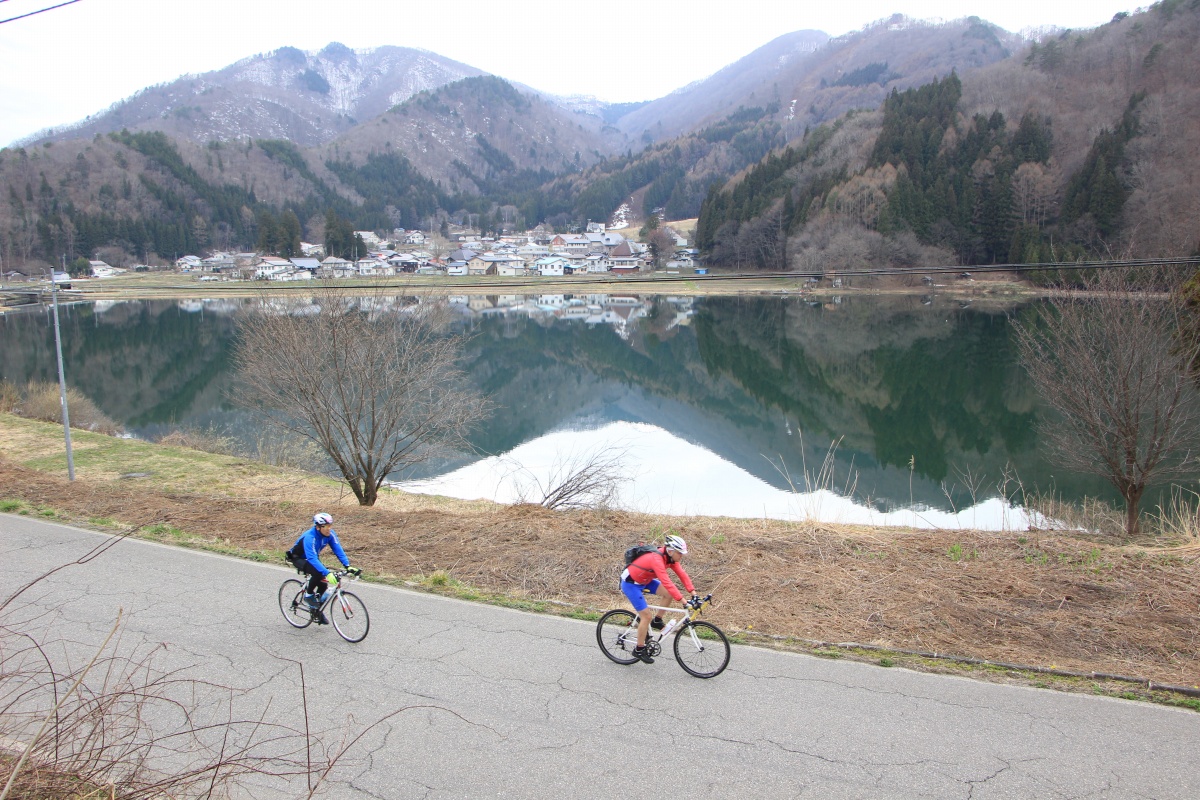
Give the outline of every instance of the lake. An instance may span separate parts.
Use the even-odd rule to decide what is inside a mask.
[[[1113,494],[1100,479],[1056,471],[1037,447],[1038,400],[1017,362],[1009,318],[1032,312],[1030,307],[983,308],[948,298],[846,296],[818,301],[797,297],[492,296],[452,297],[472,335],[463,361],[471,380],[497,403],[497,411],[472,439],[475,451],[393,479],[410,490],[508,501],[534,497],[555,469],[594,453],[620,451],[624,458],[618,505],[652,513],[699,514],[948,527],[1024,528],[1024,516],[1002,498],[1017,498],[1019,487],[1053,490],[1068,498]],[[136,436],[152,438],[176,427],[209,428],[247,440],[258,429],[252,418],[226,401],[239,300],[187,300],[79,304],[60,308],[66,379]],[[0,315],[0,376],[10,381],[56,380],[52,315],[42,310]]]

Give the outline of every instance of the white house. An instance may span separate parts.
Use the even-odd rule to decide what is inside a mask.
[[[584,269],[590,274],[605,273],[609,271],[611,266],[608,256],[604,254],[590,254],[584,258]]]
[[[446,268],[446,275],[454,277],[467,276],[470,272],[466,261],[450,261]]]
[[[550,256],[536,261],[533,266],[534,270],[539,273],[542,277],[560,277],[564,276],[566,268],[570,266],[570,262],[566,258],[559,256]]]
[[[186,255],[178,259],[175,262],[177,268],[185,272],[202,269],[202,259],[194,255]],[[89,262],[94,264],[97,262]]]
[[[391,276],[395,274],[395,268],[383,261],[372,258],[366,258],[358,260],[355,264],[355,268],[359,277],[376,277]]]
[[[258,280],[279,280],[287,273],[294,269],[290,260],[278,257],[268,256],[261,258],[254,268],[253,277]]]
[[[102,261],[92,260],[89,265],[92,275],[97,278],[104,278],[111,277],[126,270],[118,270],[105,262]]]
[[[513,257],[497,263],[497,274],[501,276],[514,277],[521,277],[529,274],[524,260]]]

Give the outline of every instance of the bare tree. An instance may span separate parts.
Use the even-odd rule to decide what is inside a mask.
[[[618,500],[621,485],[632,478],[627,466],[628,448],[601,447],[582,452],[573,452],[567,455],[557,454],[549,469],[544,482],[529,468],[518,462],[512,462],[512,473],[519,502],[528,502],[533,498],[545,508],[560,510],[586,508],[608,508]]]
[[[1162,270],[1147,270],[1138,275],[1126,270],[1107,269],[1085,279],[1083,291],[1063,295],[1040,306],[1032,319],[1014,322],[1020,356],[1039,394],[1056,415],[1042,424],[1045,439],[1065,466],[1110,480],[1126,503],[1126,536],[1137,534],[1139,504],[1147,486],[1196,470],[1196,448],[1200,440],[1200,397],[1188,367],[1200,353],[1200,343],[1181,337],[1184,308],[1181,294]],[[1145,287],[1171,290],[1165,294],[1139,293]]]
[[[675,237],[661,227],[649,233],[647,241],[650,252],[657,268],[663,268],[675,252]]]
[[[467,387],[458,361],[466,336],[450,331],[452,315],[443,297],[425,296],[414,302],[377,293],[369,297],[348,297],[329,285],[321,285],[311,299],[283,301],[267,298],[242,320],[235,360],[239,380],[234,392],[235,400],[257,411],[271,424],[313,441],[328,455],[362,506],[375,504],[380,486],[391,473],[465,445],[465,433],[489,414],[489,402]]]

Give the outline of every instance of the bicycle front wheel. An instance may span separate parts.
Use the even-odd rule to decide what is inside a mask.
[[[701,678],[710,678],[719,675],[728,665],[731,651],[729,643],[724,633],[713,624],[703,621],[689,624],[676,635],[674,642],[674,655],[680,666],[691,675]]]
[[[281,612],[288,623],[297,628],[304,628],[312,623],[312,614],[303,598],[305,583],[299,580],[290,579],[284,581],[279,590],[278,599]]]
[[[347,641],[353,643],[361,642],[367,636],[369,629],[369,616],[365,605],[355,594],[348,592],[341,592],[332,599],[326,610],[329,618],[338,634]]]
[[[614,662],[625,665],[633,664],[639,660],[633,653],[637,640],[637,617],[630,611],[623,609],[610,610],[602,616],[597,624],[596,635],[597,641],[604,654]]]

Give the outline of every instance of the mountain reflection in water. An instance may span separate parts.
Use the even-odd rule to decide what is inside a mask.
[[[1109,494],[1102,481],[1051,470],[1036,448],[1037,401],[1016,361],[1007,315],[1030,313],[1021,307],[979,309],[941,298],[856,296],[816,302],[797,297],[648,297],[604,295],[473,295],[451,298],[471,336],[462,361],[471,381],[497,404],[494,416],[473,435],[471,451],[391,479],[421,482],[422,490],[457,495],[464,479],[480,482],[470,496],[507,497],[487,470],[491,457],[543,460],[569,440],[633,434],[642,452],[621,498],[630,507],[649,511],[858,520],[860,512],[882,515],[917,507],[928,524],[1007,526],[984,501],[1025,488],[1053,489],[1067,498]],[[206,428],[253,443],[259,428],[247,414],[226,403],[238,301],[147,301],[66,307],[62,316],[67,380],[138,436],[151,437],[177,427]],[[55,379],[53,330],[45,313],[0,316],[0,377],[15,382]],[[834,475],[820,484],[839,492],[852,485],[861,512],[834,502],[833,495],[804,499],[791,492],[787,475],[800,488],[826,464]],[[961,510],[995,519],[965,522]],[[899,524],[922,524],[914,519],[883,516]],[[954,522],[933,513],[960,514]]]
[[[622,476],[612,506],[654,514],[760,518],[922,528],[965,528],[987,530],[1027,530],[1030,522],[1024,510],[995,497],[955,512],[920,506],[885,511],[857,499],[799,481],[794,490],[775,487],[712,452],[646,423],[617,422],[589,430],[553,432],[522,444],[502,456],[489,457],[434,478],[398,483],[397,488],[412,492],[509,503],[541,500],[540,490],[552,486],[552,476],[565,474],[564,465],[585,463],[589,455],[615,447],[624,452]]]

